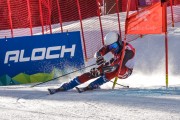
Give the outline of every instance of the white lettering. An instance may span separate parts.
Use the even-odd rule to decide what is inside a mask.
[[[19,61],[21,62],[25,62],[30,60],[30,57],[28,57],[24,58],[24,50],[21,50],[20,54],[20,58]]]
[[[36,48],[32,50],[32,53],[30,57],[24,57],[25,51],[24,49],[22,50],[7,51],[6,54],[4,62],[4,64],[6,64],[10,61],[19,62],[26,62],[31,60],[32,61],[48,59],[52,59],[63,58],[65,53],[70,53],[70,57],[73,57],[75,53],[75,49],[76,45],[74,43],[71,48],[67,48],[64,46],[60,47],[62,46],[57,46],[45,48]],[[56,51],[56,53],[52,53],[54,52]]]
[[[146,17],[151,14],[151,11],[147,10],[148,11],[145,11],[137,15],[136,18],[139,19],[146,21],[147,21],[147,18]]]
[[[73,43],[72,48],[65,48],[65,46],[62,46],[61,54],[60,57],[63,58],[64,56],[65,51],[66,52],[70,52],[71,53],[71,57],[74,56],[75,50],[76,45],[74,44]]]
[[[33,49],[31,59],[32,61],[39,60],[43,60],[45,58],[46,48],[35,48],[37,49]],[[36,55],[36,54],[41,54],[37,56]]]
[[[18,50],[14,50],[16,51],[10,51],[6,52],[5,61],[4,59],[4,64],[7,64],[9,60],[10,61],[18,62],[19,55],[20,51]],[[12,55],[13,55],[13,56],[12,57]]]
[[[50,59],[59,58],[60,54],[55,54],[51,55],[52,50],[53,51],[60,50],[61,48],[61,46],[57,46],[55,47],[49,47],[47,50],[46,55],[46,59]]]
[[[147,30],[152,30],[153,31],[157,29],[157,26],[152,26],[147,25],[143,26],[140,26],[132,27],[131,30],[142,30],[140,31]]]

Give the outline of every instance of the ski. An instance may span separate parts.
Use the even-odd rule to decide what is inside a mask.
[[[50,89],[49,87],[48,91],[50,95],[53,94],[57,93],[56,92],[56,89]]]
[[[78,92],[81,93],[87,91],[94,90],[89,88],[90,87],[86,87],[78,88],[80,87],[75,87]]]
[[[85,91],[84,88],[75,87],[78,92],[81,93]]]
[[[58,92],[64,92],[64,90],[59,88],[56,89],[52,88],[48,88],[48,91],[50,95],[54,94]]]

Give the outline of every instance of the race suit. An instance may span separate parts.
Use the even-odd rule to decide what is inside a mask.
[[[121,79],[125,79],[131,75],[133,70],[134,64],[135,49],[131,44],[127,43],[126,42],[125,49],[125,53],[121,68],[120,73],[118,73],[120,68],[122,52],[122,50],[118,53],[113,52],[115,51],[110,51],[108,47],[109,46],[103,46],[98,52],[99,54],[103,56],[109,52],[111,52],[114,56],[114,58],[109,61],[109,66],[114,66],[114,65],[118,66],[114,71],[106,73],[101,73],[103,72],[102,67],[103,69],[103,65],[100,65],[97,69],[100,71],[101,75],[105,76],[106,81],[107,80],[110,80],[114,78],[115,77],[117,77]],[[97,77],[92,76],[90,72],[87,72],[77,77],[78,80],[80,84],[81,84],[91,79],[95,78]],[[124,42],[123,43],[124,45]]]

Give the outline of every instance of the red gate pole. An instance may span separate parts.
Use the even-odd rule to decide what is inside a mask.
[[[166,73],[166,77],[165,75],[166,79],[166,82],[165,80],[166,84],[166,88],[168,88],[168,81],[169,83],[168,76],[169,76],[168,73],[168,43],[167,28],[167,2],[165,2],[164,1],[163,6],[162,10],[163,9],[162,11],[162,15],[164,15],[165,19],[162,20],[162,22],[164,25],[163,24],[163,29],[165,32],[165,61]]]
[[[32,28],[32,21],[31,17],[30,4],[29,0],[27,0],[27,4],[28,12],[28,18],[30,26],[30,30],[31,36],[33,35]]]
[[[8,14],[10,24],[11,34],[12,39],[14,37],[13,33],[14,35],[13,30],[12,20],[11,11],[10,0],[7,0],[8,10],[9,16]]]
[[[44,36],[44,29],[43,18],[42,11],[41,0],[39,0],[39,6],[40,18],[41,23],[42,27],[42,33]]]
[[[102,42],[103,46],[104,44],[103,34],[102,23],[100,15],[99,5],[98,2],[99,4],[98,0],[96,0],[97,8],[98,8],[97,12],[100,24],[101,34]]]
[[[56,0],[57,4],[58,10],[59,21],[61,29],[61,32],[63,32],[62,21],[61,9],[60,8],[59,0]]]
[[[78,11],[80,22],[82,35],[84,48],[85,54],[85,59],[87,62],[87,54],[85,42],[84,31],[83,30],[82,19],[80,7],[79,0],[76,0],[78,9]]]
[[[120,61],[120,66],[118,70],[117,76],[116,76],[114,81],[113,84],[112,89],[114,89],[117,82],[119,73],[121,72],[122,64],[125,54],[125,50],[126,40],[126,34],[125,32],[125,37],[123,41],[124,41],[124,43],[122,51],[121,60],[120,59],[121,63]],[[127,9],[126,20],[128,18],[129,14],[130,7],[131,3],[131,0],[128,0],[127,5]]]
[[[168,88],[168,41],[167,32],[165,32],[165,56],[166,54],[165,58],[167,59],[165,59],[166,69],[166,88]]]

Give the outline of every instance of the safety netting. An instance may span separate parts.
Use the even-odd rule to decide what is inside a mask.
[[[84,55],[86,59],[92,58],[94,54],[104,43],[103,38],[108,31],[113,31],[118,32],[121,36],[123,41],[125,34],[125,30],[126,8],[127,0],[0,0],[0,38],[10,38],[22,36],[29,36],[45,34],[62,33],[62,32],[81,31],[81,38],[83,45]],[[132,0],[130,11],[133,12],[155,3],[160,0]],[[180,0],[172,0],[173,8],[173,12],[174,22],[180,22]],[[168,12],[167,10],[168,18],[168,24],[172,24],[172,17],[171,13],[170,0],[168,0]],[[131,41],[136,39],[142,35],[127,35],[127,41]]]

